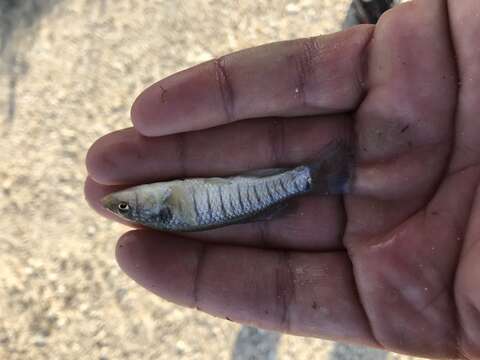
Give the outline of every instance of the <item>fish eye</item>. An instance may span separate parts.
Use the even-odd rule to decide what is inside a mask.
[[[128,212],[130,208],[129,204],[126,202],[120,202],[118,205],[118,210],[121,212]]]

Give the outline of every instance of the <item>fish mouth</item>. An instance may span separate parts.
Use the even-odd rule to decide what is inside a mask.
[[[100,201],[100,205],[101,203],[102,207],[111,212],[113,212],[113,208],[112,208],[114,204],[113,203],[113,199],[111,195],[105,195]]]

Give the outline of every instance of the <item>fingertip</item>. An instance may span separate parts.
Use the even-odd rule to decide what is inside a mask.
[[[111,141],[111,134],[108,134],[101,137],[94,142],[89,149],[86,156],[86,167],[90,178],[99,184],[112,185],[112,173],[115,173],[118,168],[118,159],[114,156],[115,152],[113,148],[116,143]]]
[[[134,126],[137,131],[144,136],[157,136],[162,135],[162,132],[157,129],[158,125],[158,121],[154,121],[157,116],[159,102],[154,100],[158,97],[162,98],[162,93],[158,94],[158,90],[162,91],[163,87],[157,83],[148,87],[144,90],[141,93],[135,100],[132,105],[130,113],[131,119]]]
[[[172,75],[155,83],[144,90],[135,100],[131,109],[131,118],[135,128],[142,135],[148,137],[162,136],[212,127],[225,122],[222,98],[218,88],[218,82],[215,70],[214,61],[207,61]]]
[[[101,203],[101,199],[108,194],[114,190],[112,188],[103,186],[95,182],[91,177],[87,177],[84,184],[84,197],[89,206],[98,213],[102,215],[107,217],[111,217],[108,211],[103,207]]]
[[[148,231],[134,230],[126,233],[119,238],[115,251],[116,260],[123,272],[141,286],[154,293],[161,295],[157,288],[158,283],[156,279],[155,263],[154,259],[160,250],[156,245]]]
[[[141,255],[138,250],[142,250],[141,249],[138,243],[138,234],[139,230],[132,230],[122,235],[117,242],[115,251],[115,255],[117,262],[122,270],[128,275],[133,278],[135,278],[135,273],[132,277],[130,274],[135,272],[135,266],[131,266],[137,262],[138,262],[139,254],[141,258]],[[148,236],[145,240],[148,241]]]
[[[89,176],[97,183],[105,185],[116,185],[130,183],[135,178],[136,172],[126,171],[126,169],[130,169],[140,161],[144,156],[142,148],[139,144],[139,135],[133,128],[129,128],[110,133],[96,140],[87,152],[86,161],[86,165]]]
[[[192,298],[195,272],[198,265],[198,244],[172,235],[148,230],[134,230],[126,233],[118,240],[115,252],[116,259],[120,267],[128,276],[142,287],[165,299],[184,306],[192,306]]]
[[[180,132],[191,130],[191,123],[195,120],[192,115],[194,109],[189,109],[194,96],[190,93],[189,89],[196,85],[188,83],[192,76],[188,75],[195,72],[191,70],[177,73],[146,88],[135,100],[131,108],[131,119],[135,129],[142,135],[146,137],[155,137],[169,135]]]
[[[102,196],[103,198],[102,193],[100,189],[93,179],[89,176],[85,179],[84,186],[84,197],[89,206],[98,212],[99,212],[101,203],[98,201]]]

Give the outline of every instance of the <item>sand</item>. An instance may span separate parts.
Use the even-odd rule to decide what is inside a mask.
[[[98,137],[108,132],[129,126],[129,108],[134,98],[145,86],[169,74],[221,54],[262,43],[332,32],[339,29],[347,7],[347,0],[243,0],[238,2],[223,0],[189,0],[185,1],[97,0],[1,0],[0,6],[0,212],[0,359],[346,359],[400,359],[397,355],[324,341],[283,335],[238,325],[168,303],[143,290],[121,272],[114,259],[115,241],[126,228],[100,218],[88,207],[83,198],[84,158],[89,145]]]

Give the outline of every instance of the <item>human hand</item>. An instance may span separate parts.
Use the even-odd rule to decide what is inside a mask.
[[[480,210],[476,194],[480,173],[480,149],[476,136],[480,133],[478,92],[480,51],[476,45],[480,2],[474,1],[419,0],[399,6],[384,15],[377,26],[361,26],[333,35],[272,44],[231,54],[173,75],[148,88],[136,101],[131,111],[135,128],[108,134],[93,145],[87,157],[88,177],[85,190],[87,199],[101,214],[110,217],[101,207],[98,200],[107,193],[135,184],[182,177],[227,176],[250,169],[295,165],[317,153],[333,139],[355,139],[356,149],[356,172],[351,192],[343,197],[308,196],[294,200],[297,212],[271,221],[237,225],[204,232],[177,235],[137,229],[124,235],[117,244],[117,258],[122,269],[145,288],[168,300],[238,322],[295,334],[353,342],[400,352],[429,357],[480,357],[480,266],[479,262]]]

